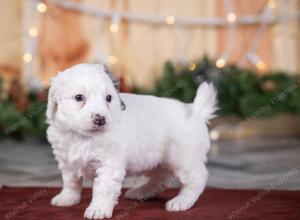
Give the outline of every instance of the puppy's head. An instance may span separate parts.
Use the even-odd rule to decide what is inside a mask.
[[[48,124],[53,123],[63,128],[77,132],[81,134],[90,136],[98,132],[103,132],[109,130],[119,120],[121,111],[125,109],[125,105],[121,99],[109,73],[103,65],[93,64],[81,64],[72,67],[60,73],[52,79],[48,97],[48,104],[46,113]]]

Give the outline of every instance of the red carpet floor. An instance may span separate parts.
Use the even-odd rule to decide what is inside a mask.
[[[212,189],[207,189],[192,209],[184,212],[170,213],[164,210],[164,205],[166,201],[176,195],[177,190],[169,190],[161,194],[158,198],[145,201],[133,201],[122,198],[115,209],[113,219],[136,220],[160,220],[164,219],[185,220],[198,220],[250,219],[290,220],[288,219],[300,220],[300,191],[274,191],[252,190],[234,190]],[[72,207],[64,208],[54,207],[49,205],[50,199],[60,190],[56,188],[6,188],[0,189],[0,219],[25,220],[74,220],[83,219],[83,213],[90,200],[91,190],[86,188],[83,192],[83,197],[80,204]]]

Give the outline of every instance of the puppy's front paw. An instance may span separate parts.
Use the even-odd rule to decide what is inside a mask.
[[[69,206],[75,205],[79,203],[80,201],[80,194],[79,194],[72,192],[66,192],[62,191],[62,192],[54,197],[51,201],[51,205],[56,206],[64,207]]]
[[[99,219],[110,218],[112,217],[113,207],[113,206],[104,203],[104,202],[102,203],[94,204],[90,204],[88,208],[85,210],[84,217],[90,219]]]
[[[181,197],[176,197],[171,200],[169,200],[166,204],[166,210],[169,211],[184,211],[191,208],[193,205],[193,203],[189,202],[191,201],[185,199]]]

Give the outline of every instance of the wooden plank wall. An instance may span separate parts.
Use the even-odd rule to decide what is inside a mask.
[[[111,67],[119,76],[123,76],[128,85],[135,85],[150,87],[160,75],[163,63],[168,60],[175,60],[183,57],[187,60],[199,59],[205,54],[216,58],[223,52],[227,42],[226,38],[227,30],[223,28],[184,28],[147,25],[133,22],[122,21],[119,33],[114,35],[109,32],[110,21],[97,19],[93,17],[75,12],[66,11],[49,4],[47,13],[41,17],[40,28],[38,58],[38,65],[35,70],[45,85],[49,83],[49,78],[58,71],[77,63],[86,62],[95,62],[103,55],[115,55],[119,61]],[[268,29],[261,42],[257,52],[267,65],[267,69],[283,69],[293,72],[300,72],[300,33],[299,22],[291,22],[287,25],[278,25]],[[7,76],[20,75],[22,68],[22,58],[23,52],[21,26],[21,12],[23,1],[16,0],[0,1],[0,72]],[[161,15],[192,16],[205,17],[226,16],[223,0],[214,0],[210,1],[204,0],[150,0],[124,0],[123,10],[133,11],[140,14]],[[230,62],[236,62],[246,50],[256,33],[257,27],[252,26],[238,28],[236,41],[230,57]],[[238,16],[260,12],[267,0],[257,1],[234,0],[234,10]],[[117,10],[117,0],[73,0],[76,2],[88,4],[95,8],[106,10]],[[300,10],[300,0],[290,0],[290,10]]]

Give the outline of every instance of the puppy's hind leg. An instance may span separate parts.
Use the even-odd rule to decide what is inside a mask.
[[[148,182],[147,182],[141,186],[129,190],[125,193],[125,197],[129,199],[144,200],[155,197],[156,195],[165,190],[165,189],[171,181],[173,181],[174,177],[168,170],[161,167],[159,167],[148,173],[146,176],[150,177],[149,178]]]
[[[197,200],[200,195],[203,191],[206,185],[206,184],[208,173],[204,163],[200,164],[201,163],[196,163],[195,166],[188,168],[179,168],[179,170],[174,171],[176,177],[178,178],[182,185],[179,194],[174,198],[170,200],[166,203],[166,209],[169,211],[184,211],[190,209],[194,204]]]

